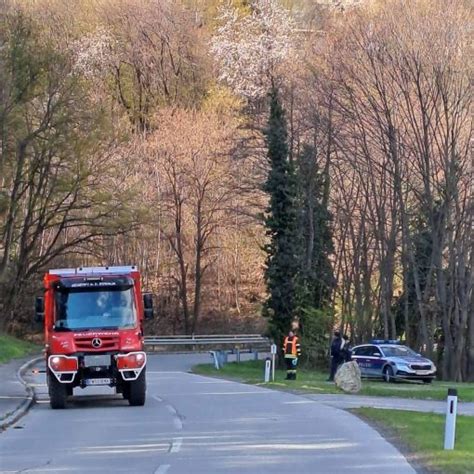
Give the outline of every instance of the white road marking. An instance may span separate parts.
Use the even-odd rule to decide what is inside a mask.
[[[31,397],[21,396],[0,396],[0,399],[31,399]]]
[[[167,446],[165,443],[149,443],[145,444],[138,444],[116,445],[109,445],[95,446],[85,447],[84,450],[89,450],[93,451],[99,449],[112,449],[110,450],[145,448],[161,448]]]
[[[89,451],[81,452],[81,455],[89,456],[93,456],[105,454],[124,454],[149,453],[155,453],[159,450],[151,448],[131,448],[129,449],[111,450],[109,449],[105,450]],[[167,447],[163,447],[163,450],[160,451],[164,453],[167,451]]]
[[[183,426],[183,424],[180,418],[176,416],[173,419],[173,423],[174,427],[178,430],[182,430]]]
[[[245,445],[245,450],[260,450],[267,451],[271,450],[280,451],[314,451],[319,450],[323,451],[335,449],[354,448],[360,446],[356,443],[346,442],[323,442],[319,443],[278,443],[258,444],[250,443]],[[235,443],[220,443],[215,445],[214,446],[214,450],[219,451],[240,450],[244,446],[240,444],[232,446]]]
[[[164,464],[162,465],[161,465],[156,469],[154,474],[166,474],[171,465],[167,464]]]
[[[147,375],[150,374],[171,374],[190,375],[194,375],[196,374],[191,374],[187,372],[183,371],[155,371],[147,370]]]
[[[224,381],[226,380],[220,381],[221,380],[216,380],[214,381],[199,381],[193,382],[191,383],[198,384],[231,384],[236,382],[228,381]]]
[[[163,402],[163,399],[155,395],[152,397],[159,402]]]
[[[175,438],[172,443],[171,450],[170,448],[170,453],[178,453],[180,450],[182,445],[183,439],[184,438]]]
[[[302,400],[300,401],[291,401],[283,402],[283,404],[313,404],[317,402],[310,400]]]
[[[254,394],[263,395],[267,395],[275,393],[276,394],[280,392],[265,391],[261,390],[263,391],[256,391],[226,392],[202,392],[193,394],[193,396],[204,395],[256,395]]]
[[[175,428],[175,429],[180,430],[183,428],[183,424],[181,419],[178,414],[177,410],[171,405],[167,403],[166,408],[173,416],[173,424]]]

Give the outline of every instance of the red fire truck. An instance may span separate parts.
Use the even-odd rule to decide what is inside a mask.
[[[72,395],[75,387],[113,386],[133,406],[144,406],[146,395],[146,354],[143,349],[143,331],[144,319],[153,318],[153,303],[151,294],[142,294],[139,272],[135,266],[112,266],[50,270],[44,277],[44,296],[36,299],[36,320],[44,323],[48,387],[51,407],[55,409],[66,407],[67,398]]]

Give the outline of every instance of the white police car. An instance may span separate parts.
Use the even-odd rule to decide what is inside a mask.
[[[400,345],[398,341],[388,340],[374,340],[369,344],[355,346],[352,350],[352,359],[358,363],[363,377],[377,378],[382,377],[387,382],[393,382],[398,379],[422,380],[425,383],[431,383],[436,375],[436,366],[432,361],[422,356],[406,346]]]

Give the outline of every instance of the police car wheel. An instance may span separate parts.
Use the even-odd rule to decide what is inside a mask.
[[[392,367],[388,366],[386,366],[383,370],[383,375],[384,381],[388,383],[392,383],[395,381],[394,374]]]

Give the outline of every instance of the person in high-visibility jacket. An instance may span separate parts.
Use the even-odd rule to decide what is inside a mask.
[[[283,351],[286,365],[287,369],[287,373],[286,380],[296,380],[298,358],[301,354],[301,348],[298,337],[291,331],[290,331],[284,340],[283,347]]]

